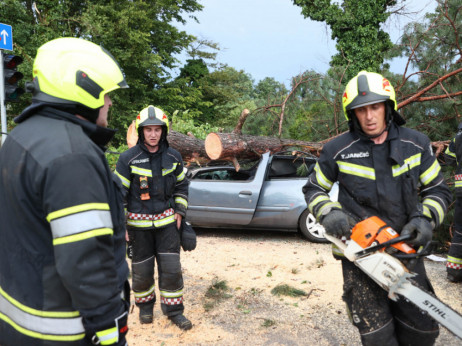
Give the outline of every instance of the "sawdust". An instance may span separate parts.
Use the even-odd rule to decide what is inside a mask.
[[[158,304],[154,311],[154,323],[150,325],[141,325],[138,320],[138,308],[132,307],[129,317],[129,333],[127,339],[130,346],[161,345],[302,345],[360,345],[359,335],[349,321],[341,297],[343,283],[340,264],[331,256],[330,245],[311,243],[292,233],[261,232],[254,231],[198,230],[198,245],[195,251],[181,253],[185,288],[185,314],[193,323],[193,329],[182,332],[163,315]],[[427,270],[437,293],[441,299],[462,313],[461,286],[446,281],[444,263],[427,262]],[[212,284],[218,281],[226,281],[228,298],[223,299],[213,306],[206,297],[206,293]],[[306,296],[297,297],[277,296],[270,293],[273,288],[283,283],[306,292]],[[461,341],[442,328],[436,345],[460,345]]]

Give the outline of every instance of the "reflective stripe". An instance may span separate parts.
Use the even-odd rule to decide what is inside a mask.
[[[134,220],[128,219],[127,221],[127,225],[135,227],[145,228],[148,227],[152,227],[153,223],[152,220]]]
[[[336,202],[331,202],[324,204],[318,211],[318,213],[316,215],[316,219],[319,220],[319,218],[322,214],[325,209],[328,208],[336,207],[337,208],[342,209],[342,207],[340,203]]]
[[[432,219],[432,215],[430,210],[427,206],[423,205],[423,212],[424,216],[428,217],[428,218]]]
[[[328,179],[326,177],[322,172],[320,168],[319,163],[317,162],[314,169],[316,173],[316,179],[319,184],[320,185],[325,189],[329,191],[332,187],[333,183]]]
[[[458,264],[462,264],[462,259],[450,256],[447,256],[447,261]]]
[[[346,174],[353,175],[373,180],[375,180],[375,170],[372,168],[355,164],[339,161],[337,161],[338,167],[339,167],[339,171]]]
[[[111,229],[113,228],[112,220],[110,211],[104,210],[89,210],[87,211],[77,213],[51,220],[50,224],[54,239],[68,236],[96,229],[108,228]]]
[[[103,345],[108,345],[116,343],[118,340],[118,332],[117,327],[113,327],[102,331],[96,332],[96,336],[97,336],[102,346]]]
[[[438,224],[441,224],[444,218],[444,210],[442,206],[437,202],[436,201],[429,198],[427,198],[423,200],[423,205],[425,205],[433,207],[437,214],[438,220],[437,219]]]
[[[115,170],[115,174],[120,178],[123,185],[124,186],[127,188],[129,188],[131,183],[130,184],[130,180],[126,179],[126,178],[116,171]]]
[[[168,217],[163,219],[154,221],[154,226],[157,227],[161,227],[167,225],[176,221],[174,217],[174,215],[172,215]]]
[[[153,221],[151,220],[134,220],[128,219],[126,224],[134,227],[145,228],[152,227],[153,225],[156,227],[161,227],[169,224],[174,222],[175,220],[174,215],[169,216],[163,219]]]
[[[398,176],[406,172],[415,167],[420,165],[421,161],[421,153],[414,155],[404,160],[404,164],[402,166],[396,165],[392,166],[392,170],[393,176],[394,177]]]
[[[424,186],[428,184],[436,178],[439,173],[441,169],[441,168],[436,159],[429,169],[428,169],[420,176],[420,180]]]
[[[313,208],[319,203],[325,201],[330,201],[330,198],[326,195],[321,195],[317,197],[308,205],[308,209],[309,209],[312,214],[313,212]]]
[[[113,229],[111,228],[103,228],[101,229],[97,229],[65,237],[59,238],[53,240],[53,245],[59,245],[67,243],[75,242],[80,241],[87,239],[105,235],[113,235]]]
[[[172,298],[179,297],[183,296],[183,290],[181,290],[173,292],[164,291],[160,290],[160,295],[167,298]]]
[[[138,292],[134,292],[134,296],[137,298],[141,298],[145,297],[149,295],[153,292],[154,292],[155,288],[155,284],[154,284],[146,291]]]
[[[42,311],[27,307],[10,296],[0,287],[0,318],[20,333],[31,337],[44,340],[63,341],[74,341],[83,339],[85,335],[85,331],[82,323],[82,319],[77,311],[62,312],[54,311]]]
[[[132,165],[131,167],[130,165],[131,171],[131,173],[136,174],[143,176],[153,177],[152,176],[152,171],[147,169],[145,169],[138,167]]]
[[[162,169],[162,175],[164,176],[174,171],[176,168],[178,164],[179,163],[173,163],[173,164],[172,168],[166,169]]]
[[[185,177],[185,174],[183,170],[177,177],[177,182],[181,182]]]
[[[188,204],[187,200],[181,197],[175,197],[175,203],[184,205],[187,209],[188,206]]]
[[[454,187],[455,186],[457,188],[462,187],[462,181],[455,181]]]
[[[449,146],[448,146],[445,151],[445,154],[450,156],[456,158],[456,154],[450,150]],[[454,138],[453,141],[454,143]]]
[[[47,217],[47,221],[50,222],[55,219],[66,216],[71,214],[75,214],[81,212],[91,210],[110,210],[109,204],[105,203],[87,203],[66,208],[50,213]]]

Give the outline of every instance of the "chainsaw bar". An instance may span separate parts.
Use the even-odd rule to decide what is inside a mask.
[[[376,252],[359,257],[355,256],[363,250],[355,241],[349,240],[347,245],[341,240],[326,234],[326,238],[337,246],[344,254],[346,258],[353,262],[365,273],[380,286],[388,292],[388,297],[392,300],[396,301],[400,295],[408,300],[420,309],[425,312],[455,335],[462,339],[462,316],[454,310],[430,293],[414,284],[411,280],[416,274],[409,272],[400,260],[384,252]]]

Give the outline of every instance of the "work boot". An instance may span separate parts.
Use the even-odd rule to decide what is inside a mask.
[[[447,278],[450,282],[457,283],[462,281],[462,277],[459,277],[448,273],[447,276]]]
[[[151,304],[141,304],[143,305],[139,305],[139,319],[141,324],[149,324],[153,322],[153,305]]]
[[[192,328],[192,324],[190,320],[186,318],[183,314],[179,314],[179,315],[170,316],[168,317],[172,323],[173,323],[178,327],[183,330],[188,330]]]

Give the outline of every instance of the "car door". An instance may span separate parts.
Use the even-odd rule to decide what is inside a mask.
[[[265,175],[265,173],[269,158],[269,152],[262,155],[256,170],[255,175],[247,180],[221,180],[213,177],[220,177],[226,179],[225,176],[232,176],[224,173],[224,169],[211,170],[209,171],[211,179],[195,178],[191,179],[189,187],[189,195],[187,216],[187,220],[195,226],[221,226],[246,225],[250,223],[254,215]]]

